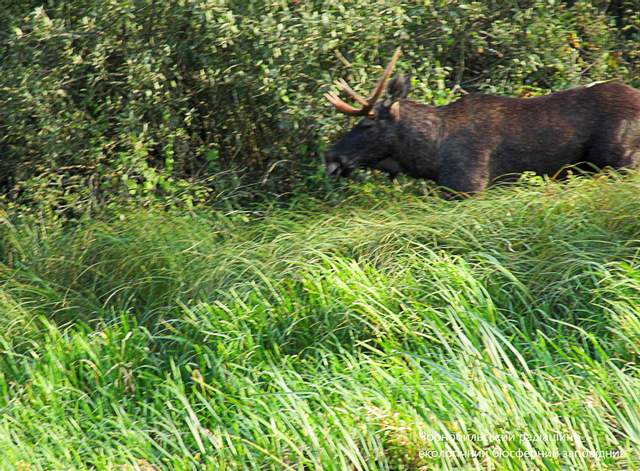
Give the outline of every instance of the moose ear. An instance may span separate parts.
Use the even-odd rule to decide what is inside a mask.
[[[409,74],[404,76],[397,76],[392,79],[388,86],[387,91],[388,97],[391,101],[395,101],[406,98],[410,90],[411,84],[411,78]]]

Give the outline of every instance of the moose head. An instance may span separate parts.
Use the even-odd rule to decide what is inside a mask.
[[[398,144],[398,124],[401,112],[400,101],[408,96],[410,85],[410,76],[393,78],[387,88],[387,96],[381,103],[377,103],[392,73],[401,52],[399,47],[384,71],[371,95],[365,99],[357,93],[342,79],[337,82],[341,89],[362,107],[356,108],[344,102],[335,93],[326,93],[325,96],[335,107],[340,112],[350,116],[358,116],[363,117],[352,129],[333,145],[326,155],[327,174],[334,177],[349,176],[356,168],[378,168],[394,176],[401,170],[391,158]]]

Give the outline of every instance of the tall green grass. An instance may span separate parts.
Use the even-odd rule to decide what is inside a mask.
[[[185,213],[147,209],[66,224],[8,215],[0,228],[0,448],[5,469],[357,469],[637,469],[640,464],[640,174],[614,174],[559,183],[536,181],[495,189],[461,202],[411,194],[406,188],[362,188],[362,193],[335,205],[304,197],[286,209],[276,207],[255,213],[200,211]]]

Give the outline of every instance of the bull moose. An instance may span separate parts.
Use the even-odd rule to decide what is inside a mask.
[[[361,120],[330,148],[326,156],[327,173],[333,176],[348,176],[357,168],[379,169],[393,178],[400,173],[431,180],[458,193],[476,193],[502,178],[516,176],[525,171],[553,175],[568,166],[586,163],[593,167],[631,167],[640,163],[640,91],[616,81],[612,81],[574,88],[535,98],[516,98],[477,94],[469,94],[446,106],[432,106],[406,100],[411,84],[408,76],[398,76],[389,82],[385,99],[376,105],[400,55],[398,48],[370,97],[365,99],[350,88],[344,80],[337,81],[341,89],[362,107],[356,108],[344,102],[334,93],[324,94],[339,112],[352,116],[362,116]]]

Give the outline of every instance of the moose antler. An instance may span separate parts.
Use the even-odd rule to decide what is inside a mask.
[[[374,106],[384,89],[387,81],[391,75],[398,59],[401,53],[401,48],[397,48],[392,58],[369,98],[365,99],[353,90],[343,79],[339,79],[337,83],[346,94],[360,104],[363,108],[357,109],[341,100],[335,93],[330,92],[323,95],[335,106],[338,111],[351,116],[373,116],[372,110]]]

